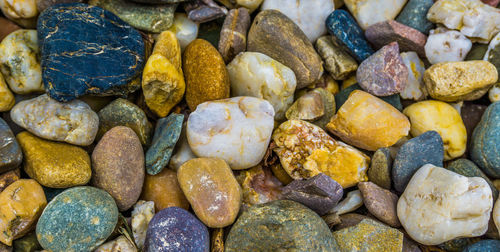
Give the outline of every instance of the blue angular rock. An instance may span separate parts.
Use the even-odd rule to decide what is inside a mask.
[[[335,10],[327,17],[326,22],[326,26],[330,34],[333,35],[333,42],[338,46],[355,58],[360,63],[374,53],[373,49],[371,48],[366,39],[363,31],[356,22],[354,18],[345,10]]]
[[[98,7],[80,3],[71,3],[55,5],[44,10],[39,16],[37,27],[41,56],[42,78],[47,92],[52,98],[63,102],[72,100],[85,94],[102,94],[127,85],[133,79],[141,73],[144,65],[145,45],[139,32],[110,12]]]
[[[363,90],[360,86],[359,84],[355,84],[341,90],[340,92],[335,95],[335,99],[337,111],[345,102],[348,98],[351,92],[355,90]],[[401,111],[403,108],[399,94],[395,94],[389,96],[377,97],[388,103],[397,109]]]
[[[149,252],[185,251],[198,252],[208,252],[210,249],[210,240],[208,230],[197,218],[187,211],[178,207],[170,207],[162,210],[154,215],[149,224],[147,232],[144,251]]]
[[[0,118],[0,174],[16,168],[21,165],[23,157],[21,148],[9,126],[4,120]]]
[[[477,242],[466,247],[463,251],[464,252],[495,252],[500,251],[500,241],[498,240],[494,240],[490,239],[492,240],[481,240]]]
[[[500,102],[496,102],[491,104],[490,104],[484,113],[480,121],[474,130],[472,136],[471,150],[470,153],[472,161],[476,164],[488,175],[495,178],[500,178],[500,106]]]
[[[427,19],[427,12],[435,2],[432,0],[410,0],[405,6],[396,19],[398,22],[413,28],[425,34],[428,34],[430,30],[434,27],[434,24]]]
[[[157,123],[153,138],[151,147],[147,150],[146,155],[146,170],[149,175],[155,175],[162,171],[165,166],[168,165],[170,159],[174,148],[178,140],[181,133],[184,116],[185,115],[172,113],[167,117],[159,119]]]

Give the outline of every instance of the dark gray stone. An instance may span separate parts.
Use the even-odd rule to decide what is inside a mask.
[[[7,124],[4,120],[0,118],[0,174],[10,170],[17,168],[22,162],[23,157],[21,148],[16,139],[16,138]]]

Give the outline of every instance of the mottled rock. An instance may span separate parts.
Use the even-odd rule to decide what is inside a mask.
[[[387,148],[381,148],[376,150],[371,159],[371,164],[367,174],[368,174],[369,181],[374,183],[379,186],[386,189],[391,189],[391,176],[392,164],[393,160],[390,154],[390,150]]]
[[[226,63],[228,63],[232,61],[236,55],[246,50],[247,32],[250,26],[251,22],[250,16],[248,10],[245,8],[239,8],[230,10],[225,19],[221,31],[220,38],[218,46],[218,50],[221,55]]]
[[[134,208],[131,214],[132,215],[131,220],[131,227],[133,235],[133,238],[138,249],[143,249],[146,238],[146,234],[149,223],[155,214],[155,203],[152,201],[147,201],[139,200],[134,206]]]
[[[357,209],[362,206],[363,206],[363,201],[360,190],[355,190],[348,193],[347,194],[346,198],[343,200],[335,207],[330,212],[336,213],[336,214],[340,215],[351,212]]]
[[[463,61],[466,57],[472,46],[472,42],[466,37],[461,33],[455,30],[449,30],[445,28],[440,27],[434,30],[431,30],[429,36],[425,45],[425,54],[430,63],[434,64],[442,62],[455,61]]]
[[[400,91],[400,95],[402,99],[422,100],[426,97],[428,93],[425,85],[423,79],[424,74],[425,70],[425,65],[415,52],[405,52],[400,54],[403,61],[408,70],[408,80],[404,88]]]
[[[500,165],[499,147],[498,143],[500,138],[500,102],[497,102],[490,104],[484,113],[479,123],[476,127],[473,133],[470,154],[471,158],[485,173],[494,178],[500,178]]]
[[[396,207],[398,200],[398,196],[390,191],[382,188],[371,182],[361,182],[357,185],[362,195],[363,200],[364,204],[368,211],[380,220],[392,227],[400,227],[401,223],[399,222],[397,214]]]
[[[2,74],[0,74],[0,112],[3,112],[8,111],[14,106],[15,102],[14,96],[13,94],[8,87],[4,79]]]
[[[155,175],[151,175],[147,174],[144,181],[144,185],[142,190],[142,194],[140,198],[147,201],[153,201],[155,208],[157,212],[169,207],[179,207],[188,210],[189,208],[189,203],[183,193],[179,185],[177,178],[176,172],[168,169],[163,169],[161,172]]]
[[[346,102],[350,94],[355,90],[362,90],[362,89],[356,82],[354,77],[354,84],[348,86],[343,89],[337,94],[335,95],[335,99],[337,110]],[[401,111],[403,108],[400,97],[398,94],[394,94],[394,95],[382,97],[377,97],[379,98],[393,106],[395,108]]]
[[[324,61],[324,66],[326,71],[332,75],[335,80],[343,80],[347,78],[351,73],[355,72],[358,66],[357,62],[348,54],[333,44],[331,36],[323,36],[316,40],[315,46],[319,54]]]
[[[346,6],[356,19],[358,23],[362,29],[367,29],[371,25],[381,22],[389,20],[393,20],[399,13],[404,6],[408,0],[393,0],[389,1],[385,0],[344,0]]]
[[[14,182],[20,179],[20,170],[18,169],[14,169],[16,170],[13,170],[6,172],[0,174],[0,192],[1,192],[7,187]]]
[[[184,115],[172,113],[167,118],[162,118],[157,122],[154,136],[152,142],[151,147],[147,151],[145,157],[146,165],[146,169],[149,175],[153,175],[157,174],[164,168],[168,165],[171,156],[174,148],[179,137],[181,133],[182,126]]]
[[[182,52],[186,47],[190,43],[197,38],[198,32],[199,24],[190,20],[185,13],[174,13],[174,21],[172,25],[169,29],[170,31],[174,32],[179,42]]]
[[[396,20],[400,23],[413,28],[427,35],[429,31],[435,25],[427,19],[427,12],[435,2],[432,0],[409,0],[403,9],[399,14]]]
[[[138,251],[136,247],[123,235],[120,235],[119,237],[113,240],[107,242],[101,245],[93,251],[96,252],[117,252],[115,251],[124,252],[136,252]]]
[[[21,165],[23,158],[23,154],[21,149],[13,133],[6,122],[0,118],[0,156],[2,157],[0,160],[0,174],[16,168]]]
[[[457,159],[447,165],[446,169],[447,169],[461,175],[468,177],[480,177],[484,179],[489,185],[492,192],[493,198],[495,201],[498,197],[498,191],[491,180],[471,161],[467,159]]]
[[[277,178],[273,176],[270,169],[258,165],[250,169],[241,171],[236,178],[242,189],[242,206],[243,212],[248,207],[253,205],[266,203],[275,200],[280,199],[283,187],[281,182]]]
[[[466,247],[463,251],[464,252],[479,252],[492,251],[496,251],[500,250],[500,241],[496,240],[481,240],[477,242]]]

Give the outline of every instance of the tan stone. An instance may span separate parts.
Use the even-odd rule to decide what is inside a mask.
[[[146,174],[142,194],[140,198],[147,201],[153,201],[157,212],[165,208],[174,206],[186,209],[189,209],[189,203],[183,193],[181,189],[177,180],[177,175],[175,171],[168,169],[163,169],[159,174],[153,175]]]

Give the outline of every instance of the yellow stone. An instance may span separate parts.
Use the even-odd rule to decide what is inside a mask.
[[[47,203],[43,189],[34,179],[20,179],[10,185],[0,193],[0,242],[12,247],[12,242],[13,240],[21,237],[31,230],[36,223]]]
[[[435,99],[449,102],[453,102],[461,100],[473,100],[478,99],[486,93],[491,86],[495,84],[498,79],[498,73],[496,67],[490,62],[482,60],[476,60],[474,61],[452,62],[444,62],[435,64],[425,71],[423,78],[430,96]]]
[[[352,75],[348,78],[342,82],[341,90],[342,88],[342,90],[357,83],[356,75],[354,74]]]
[[[91,177],[91,164],[89,155],[85,150],[79,147],[65,143],[48,141],[37,137],[26,131],[18,134],[17,139],[22,149],[24,157],[23,163],[25,172],[32,178],[44,186],[54,188],[66,188],[80,185],[84,185],[88,183]]]
[[[405,115],[389,104],[378,98],[366,92],[359,90],[355,90],[349,96],[346,102],[340,108],[337,113],[326,126],[327,129],[347,143],[363,149],[374,151],[380,148],[392,146],[400,139],[408,134],[410,127],[410,123]]]
[[[152,54],[159,54],[163,56],[169,60],[181,74],[182,72],[182,66],[181,49],[180,44],[174,32],[168,30],[162,32],[158,37],[152,52]]]
[[[178,207],[183,208],[187,210],[189,209],[189,203],[183,193],[179,185],[177,178],[176,172],[172,170],[165,168],[159,174],[153,175],[146,174],[141,196],[140,198],[147,201],[153,201],[155,208],[157,212],[166,208],[171,207]]]
[[[273,134],[273,139],[277,147],[273,150],[279,157],[283,169],[294,179],[304,179],[312,177],[321,172],[329,176],[340,184],[344,188],[355,186],[358,182],[367,181],[367,177],[366,172],[370,162],[370,158],[358,150],[339,141],[336,141],[325,132],[324,130],[317,126],[301,120],[288,120],[280,125]]]
[[[465,152],[467,140],[467,134],[465,126],[460,115],[457,110],[445,102],[430,100],[415,103],[404,109],[403,113],[410,118],[411,124],[410,134],[414,137],[418,136],[428,131],[433,130],[439,132],[444,144],[444,160],[449,160],[461,156]]]
[[[0,112],[8,111],[14,106],[15,102],[14,96],[8,87],[4,79],[2,74],[0,74]]]

